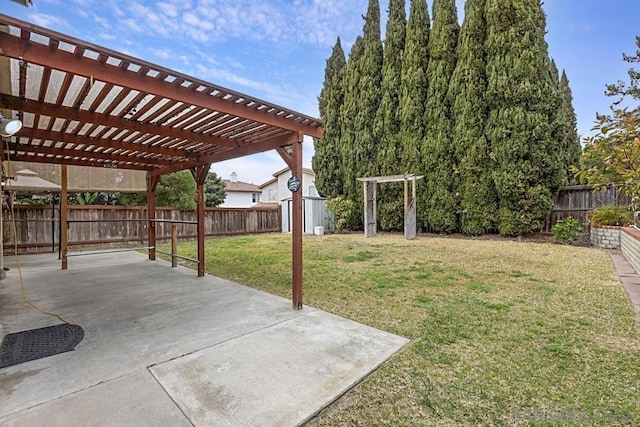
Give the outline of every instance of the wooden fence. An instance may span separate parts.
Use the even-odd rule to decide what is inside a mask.
[[[588,185],[578,185],[562,187],[554,200],[554,205],[549,219],[546,224],[545,231],[550,231],[557,221],[563,218],[571,216],[581,222],[587,221],[587,213],[594,208],[598,206],[614,204],[626,206],[631,203],[630,197],[617,193],[615,186],[610,186],[605,190],[594,192],[592,186]]]
[[[146,245],[148,224],[147,207],[99,206],[69,206],[68,219],[69,223],[68,242],[70,246],[96,246],[107,247],[116,245],[127,246]],[[19,253],[34,252],[57,251],[60,233],[59,206],[52,212],[51,206],[28,206],[16,205],[14,209],[17,239]],[[281,231],[281,213],[279,209],[262,208],[258,209],[205,208],[205,233],[206,237],[274,232]],[[156,223],[157,242],[169,241],[171,236],[171,221],[196,221],[195,211],[184,211],[168,208],[157,208],[156,218],[163,221]],[[5,253],[13,253],[15,246],[13,227],[10,215],[5,206],[3,210],[3,238]],[[178,223],[177,228],[179,239],[196,239],[196,224]]]
[[[147,207],[99,206],[69,206],[69,243],[71,247],[146,245],[148,224]],[[209,237],[216,236],[280,232],[282,223],[280,209],[261,208],[257,209],[205,208],[205,235]],[[52,212],[51,206],[32,206],[16,205],[14,209],[17,239],[19,253],[53,251],[58,251],[60,217],[58,207]],[[558,220],[570,216],[580,221],[586,221],[588,212],[597,206],[611,204],[630,205],[630,198],[616,193],[615,187],[611,187],[603,191],[594,192],[592,186],[568,186],[561,189],[554,201],[554,206],[544,231],[549,231]],[[166,208],[157,208],[157,219],[168,221],[196,221],[195,212]],[[13,228],[9,212],[3,208],[3,240],[5,253],[13,253],[15,246]],[[157,222],[156,229],[158,242],[169,241],[171,236],[171,222]],[[195,239],[196,234],[195,224],[183,224],[178,224],[178,239]]]

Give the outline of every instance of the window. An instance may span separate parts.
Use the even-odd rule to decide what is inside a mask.
[[[312,197],[317,197],[319,196],[315,186],[311,185],[313,186],[309,186],[309,196]]]
[[[252,193],[252,203],[260,203],[261,201],[261,193]]]
[[[276,189],[269,189],[268,192],[268,200],[271,201],[276,201],[277,199],[277,193]]]

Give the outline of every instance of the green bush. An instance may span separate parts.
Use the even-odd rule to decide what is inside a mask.
[[[592,227],[605,226],[625,226],[633,222],[633,213],[624,206],[616,205],[604,205],[596,208],[591,211],[588,216],[590,223]]]
[[[339,197],[332,198],[327,201],[327,206],[330,212],[333,213],[335,220],[335,226],[337,232],[343,231],[347,226],[348,217],[349,218],[353,215],[354,207],[354,202],[341,196],[337,196]]]
[[[404,201],[402,200],[385,203],[379,206],[378,216],[378,222],[381,230],[386,231],[403,231],[404,227]]]
[[[579,236],[584,229],[581,223],[572,217],[571,216],[558,220],[552,229],[553,237],[558,241],[565,244],[571,244],[577,240]]]

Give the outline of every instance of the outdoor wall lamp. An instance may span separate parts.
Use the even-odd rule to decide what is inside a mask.
[[[21,129],[23,125],[21,121],[16,119],[8,119],[0,114],[0,136],[4,137],[8,137],[12,136],[17,133]]]

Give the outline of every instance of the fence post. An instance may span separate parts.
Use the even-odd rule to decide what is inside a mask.
[[[171,264],[172,262],[172,267],[177,267],[177,259],[175,255],[177,254],[177,224],[173,223],[171,225],[171,247],[172,259]]]

